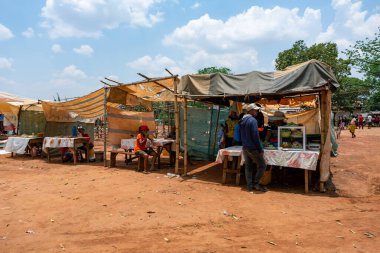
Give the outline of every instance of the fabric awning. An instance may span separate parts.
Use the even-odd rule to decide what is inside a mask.
[[[219,73],[200,75],[186,75],[182,77],[179,86],[178,92],[193,99],[203,100],[225,104],[222,100],[230,100],[252,102],[262,98],[278,99],[285,96],[289,96],[297,94],[306,94],[320,91],[324,86],[330,82],[332,91],[339,87],[339,85],[331,69],[331,67],[324,63],[316,60],[311,60],[303,63],[291,66],[282,71],[266,72],[253,71],[245,74],[235,75],[227,75]]]

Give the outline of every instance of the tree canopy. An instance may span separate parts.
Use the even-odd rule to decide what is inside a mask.
[[[345,77],[351,74],[350,73],[349,61],[342,59],[338,57],[338,49],[336,44],[332,42],[315,44],[308,48],[303,40],[300,40],[295,42],[291,48],[283,51],[279,53],[277,58],[275,61],[277,70],[282,70],[289,66],[301,63],[309,60],[314,59],[321,61],[329,65],[332,69],[339,83]]]
[[[367,39],[358,41],[352,46],[348,49],[345,52],[350,62],[354,68],[358,69],[358,71],[364,75],[365,81],[363,85],[359,88],[363,88],[363,86],[369,90],[369,93],[366,100],[364,102],[364,106],[367,111],[376,110],[380,110],[380,27],[378,27],[379,32],[375,34],[373,39],[365,38]]]
[[[215,67],[208,67],[201,69],[199,69],[197,73],[200,74],[206,74],[219,73],[228,74],[232,74],[231,70],[229,68],[225,67],[217,67],[213,66]]]

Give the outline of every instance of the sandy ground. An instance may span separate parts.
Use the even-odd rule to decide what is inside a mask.
[[[352,139],[347,131],[342,132],[338,157],[332,159],[333,180],[337,188],[338,195],[317,192],[303,193],[303,182],[286,186],[270,185],[270,191],[264,194],[252,194],[245,191],[243,186],[221,185],[221,166],[198,162],[192,167],[195,177],[181,178],[170,178],[165,175],[173,170],[168,167],[147,175],[133,171],[137,164],[127,166],[119,159],[118,168],[104,168],[101,163],[73,165],[60,163],[58,159],[49,164],[46,160],[20,156],[13,158],[8,155],[0,155],[0,252],[214,252],[380,252],[380,174],[379,170],[380,128],[357,130],[357,138]]]

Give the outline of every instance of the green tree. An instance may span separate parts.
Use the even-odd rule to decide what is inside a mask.
[[[229,68],[225,67],[205,67],[207,68],[199,69],[197,73],[198,74],[206,74],[219,73],[228,74],[232,74],[231,70]]]
[[[309,60],[314,59],[321,61],[329,65],[332,69],[336,77],[339,83],[344,78],[351,74],[350,73],[349,61],[344,59],[338,58],[338,49],[336,44],[331,42],[327,43],[323,43],[315,44],[308,48],[303,40],[299,40],[294,43],[291,49],[285,50],[279,53],[277,58],[275,61],[277,70],[282,70],[289,66],[301,63]]]
[[[359,72],[364,73],[365,77],[371,79],[377,83],[375,84],[379,84],[380,78],[380,27],[378,27],[379,32],[375,34],[374,39],[367,38],[363,41],[361,40],[356,42],[354,46],[351,46],[349,50],[348,48],[345,52],[349,59],[352,65],[358,68]]]
[[[365,81],[358,78],[352,77],[346,77],[341,79],[341,88],[337,90],[334,94],[333,105],[341,110],[353,112],[356,109],[362,109],[365,105],[367,101],[370,94],[370,87],[366,85]]]
[[[355,44],[345,51],[346,56],[347,55],[350,62],[358,71],[364,75],[365,80],[365,84],[370,90],[366,102],[364,106],[367,111],[374,110],[380,110],[380,27],[378,27],[379,32],[375,34],[373,39],[366,38],[365,40],[361,40],[356,42]]]

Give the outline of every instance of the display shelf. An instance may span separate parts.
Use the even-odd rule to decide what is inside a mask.
[[[278,139],[279,137],[278,149],[283,150],[306,150],[306,142],[305,127],[303,126],[283,126],[278,128]]]

